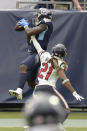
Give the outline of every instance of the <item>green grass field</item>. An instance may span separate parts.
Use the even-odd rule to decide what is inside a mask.
[[[24,131],[24,129],[22,128],[18,128],[14,127],[12,128],[0,128],[0,131]],[[87,128],[66,128],[66,131],[87,131]]]
[[[1,121],[5,119],[5,120],[12,119],[16,120],[17,119],[24,119],[23,113],[21,112],[0,112],[0,119]],[[81,120],[87,120],[87,113],[70,113],[69,118],[68,116],[68,120],[81,119],[79,120],[83,119]],[[0,127],[0,131],[24,131],[23,126],[21,127],[8,127],[2,126],[4,127]],[[87,127],[84,128],[84,127],[81,128],[80,126],[80,129],[78,124],[78,128],[72,127],[66,127],[66,131],[87,131]],[[5,122],[4,124],[6,124]]]
[[[23,128],[13,127],[7,128],[9,127],[3,128],[5,127],[1,128],[0,127],[0,131],[24,131],[24,129]]]

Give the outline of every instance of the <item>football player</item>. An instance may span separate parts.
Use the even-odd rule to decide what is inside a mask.
[[[64,45],[60,43],[60,44],[55,45],[52,49],[52,55],[50,55],[50,53],[43,50],[38,42],[34,36],[32,36],[32,40],[35,47],[40,57],[41,65],[40,70],[38,76],[38,85],[35,86],[34,95],[37,94],[38,91],[49,92],[52,94],[57,95],[61,100],[67,111],[68,113],[69,111],[69,107],[66,101],[63,97],[56,89],[56,83],[59,77],[62,81],[62,84],[65,85],[65,86],[72,94],[76,99],[80,101],[84,99],[84,98],[77,93],[73,88],[71,84],[69,79],[67,77],[65,73],[65,70],[66,72],[68,66],[67,65],[65,61],[62,59],[65,57],[66,53],[66,49]]]
[[[38,12],[36,14],[36,23],[35,27],[31,28],[29,28],[29,26],[27,25],[29,25],[28,21],[27,21],[24,19],[20,20],[18,24],[23,27],[26,33],[26,36],[29,50],[28,48],[28,50],[29,56],[23,61],[22,62],[20,65],[20,72],[19,85],[17,89],[15,90],[9,90],[9,94],[13,96],[17,96],[15,97],[20,100],[22,99],[22,91],[27,80],[30,87],[34,87],[36,83],[35,84],[35,80],[37,76],[38,69],[40,65],[39,57],[37,52],[35,48],[32,43],[32,40],[30,39],[32,35],[35,35],[37,40],[40,44],[42,49],[45,50],[47,49],[47,46],[49,42],[49,40],[53,30],[52,18],[52,14],[49,10],[44,8],[40,8]]]

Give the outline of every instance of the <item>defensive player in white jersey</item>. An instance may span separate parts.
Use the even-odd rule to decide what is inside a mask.
[[[77,93],[73,88],[70,82],[65,73],[65,70],[67,70],[67,66],[68,67],[66,63],[63,59],[65,57],[66,53],[66,49],[64,45],[62,44],[58,44],[54,46],[52,51],[52,55],[50,55],[50,53],[43,50],[36,39],[35,36],[32,36],[31,38],[36,49],[40,57],[41,65],[40,70],[38,76],[38,84],[35,88],[34,93],[35,94],[39,91],[44,91],[49,92],[58,96],[61,100],[64,105],[66,110],[69,112],[69,107],[66,101],[63,97],[56,89],[56,83],[59,77],[62,81],[62,85],[63,83],[67,89],[71,92],[76,99],[80,101],[84,98]]]

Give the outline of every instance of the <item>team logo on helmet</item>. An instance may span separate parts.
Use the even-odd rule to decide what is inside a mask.
[[[47,10],[49,9],[44,8],[40,8],[38,12],[37,11],[37,15],[38,19],[43,18],[47,18],[51,19],[52,18],[52,14],[51,11]]]

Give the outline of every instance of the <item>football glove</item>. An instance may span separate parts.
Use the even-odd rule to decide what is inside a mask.
[[[75,91],[72,93],[73,95],[76,99],[77,100],[82,101],[80,100],[84,100],[84,97],[81,96]]]
[[[18,26],[19,25],[23,27],[29,26],[30,22],[26,22],[28,21],[26,19],[22,19],[18,22]]]

